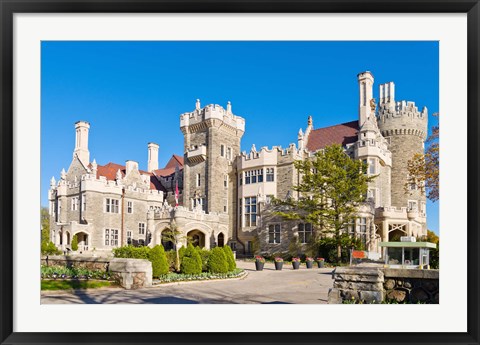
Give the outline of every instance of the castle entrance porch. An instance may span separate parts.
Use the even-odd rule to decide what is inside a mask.
[[[78,244],[78,250],[81,251],[88,251],[89,236],[87,233],[83,232],[79,232],[75,234],[77,236]],[[112,238],[111,240],[113,241],[114,239]]]
[[[192,230],[187,233],[187,236],[191,242],[194,247],[198,246],[202,248],[206,247],[205,246],[205,234],[199,230]]]

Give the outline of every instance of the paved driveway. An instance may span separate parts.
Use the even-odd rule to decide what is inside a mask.
[[[248,275],[240,279],[167,284],[139,290],[125,290],[118,288],[101,289],[84,291],[78,291],[73,293],[63,292],[42,292],[41,303],[46,304],[75,303],[148,303],[187,304],[208,303],[212,304],[221,303],[235,304],[240,303],[289,304],[287,303],[309,304],[327,303],[328,290],[332,287],[331,268],[325,268],[321,269],[315,268],[307,270],[304,265],[300,270],[293,270],[290,265],[284,265],[283,271],[275,271],[273,263],[267,263],[263,271],[255,271],[255,264],[251,262],[238,261],[237,265],[247,271]]]

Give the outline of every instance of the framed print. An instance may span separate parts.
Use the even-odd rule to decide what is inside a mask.
[[[1,78],[2,82],[0,211],[1,215],[1,343],[223,343],[415,343],[478,344],[478,171],[479,1],[461,2],[314,1],[310,2],[133,2],[2,1]]]

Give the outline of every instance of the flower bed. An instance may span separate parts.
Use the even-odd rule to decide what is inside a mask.
[[[237,268],[231,272],[223,273],[215,273],[203,272],[199,274],[184,274],[170,273],[165,275],[161,275],[158,279],[154,279],[153,282],[154,285],[159,284],[175,282],[190,281],[210,280],[223,279],[235,278],[243,276],[245,273],[244,269]]]
[[[107,272],[99,270],[90,270],[85,268],[75,267],[70,268],[62,266],[49,266],[41,265],[41,279],[73,279],[77,280],[82,279],[111,280],[112,278],[110,272]]]

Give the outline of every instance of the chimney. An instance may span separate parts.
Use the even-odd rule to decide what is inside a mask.
[[[151,172],[158,169],[158,157],[159,145],[155,143],[151,142],[149,143],[148,144],[148,172]]]
[[[373,98],[373,88],[374,78],[370,71],[365,71],[357,75],[359,86],[359,94],[360,98],[359,105],[359,127],[361,127],[367,118],[374,115],[372,108],[370,103]]]
[[[75,123],[76,136],[75,149],[73,155],[77,155],[80,160],[84,166],[88,166],[90,156],[88,148],[88,139],[90,124],[84,121],[79,121]]]
[[[380,97],[379,104],[384,105],[388,105],[389,109],[395,106],[395,85],[392,81],[388,83],[382,84],[380,86]]]
[[[138,171],[138,162],[130,160],[127,160],[125,166],[126,166],[126,170],[125,175],[127,176],[131,171],[136,170]]]

